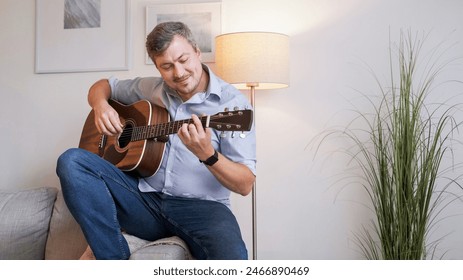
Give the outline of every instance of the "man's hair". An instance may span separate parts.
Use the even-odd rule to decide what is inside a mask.
[[[148,54],[153,61],[155,57],[161,55],[169,46],[173,39],[176,35],[180,36],[186,39],[195,50],[198,50],[198,46],[193,36],[191,31],[187,25],[181,22],[165,22],[157,25],[150,33],[147,37],[146,42],[146,47]]]

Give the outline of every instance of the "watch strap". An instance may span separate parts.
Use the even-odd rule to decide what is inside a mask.
[[[200,162],[205,164],[209,166],[211,166],[217,162],[218,160],[218,153],[215,149],[214,151],[214,154],[210,157],[204,161],[200,160],[199,160]]]

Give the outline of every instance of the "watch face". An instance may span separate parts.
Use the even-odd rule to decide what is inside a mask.
[[[205,163],[207,165],[211,166],[217,162],[218,160],[218,153],[216,150],[213,155],[206,160],[202,162]]]

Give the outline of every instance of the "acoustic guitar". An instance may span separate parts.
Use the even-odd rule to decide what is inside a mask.
[[[168,135],[177,133],[181,126],[185,123],[193,123],[192,119],[187,119],[169,122],[169,116],[167,110],[146,100],[141,100],[129,105],[125,105],[114,100],[110,99],[109,103],[118,113],[123,126],[123,131],[119,134],[115,136],[109,136],[99,133],[95,125],[93,109],[89,114],[85,122],[80,139],[79,147],[96,154],[110,162],[123,171],[130,172],[142,177],[152,176],[157,172],[161,164]],[[250,131],[252,124],[252,110],[244,109],[246,110],[225,111],[212,115],[203,116],[199,117],[203,126],[212,128],[221,131]]]

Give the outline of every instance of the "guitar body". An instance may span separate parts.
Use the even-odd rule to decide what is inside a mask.
[[[89,114],[85,122],[82,132],[79,147],[94,153],[107,160],[123,171],[130,172],[142,177],[150,176],[156,173],[162,161],[167,136],[159,141],[152,139],[147,139],[135,141],[131,141],[130,136],[127,132],[136,127],[143,126],[149,126],[155,124],[168,122],[169,117],[166,110],[145,100],[138,101],[130,105],[125,105],[113,100],[109,100],[110,105],[117,111],[125,130],[120,134],[116,136],[108,136],[100,134],[95,126],[93,109]]]

